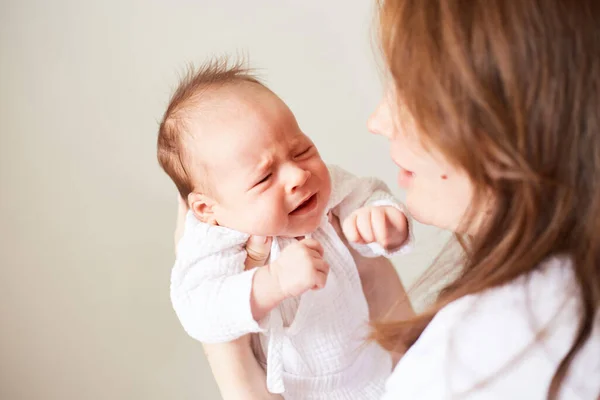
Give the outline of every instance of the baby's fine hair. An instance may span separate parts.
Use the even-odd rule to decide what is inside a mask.
[[[195,190],[193,178],[185,167],[190,161],[190,154],[186,151],[184,139],[188,132],[190,116],[197,112],[207,89],[219,88],[229,84],[247,82],[257,84],[267,88],[252,72],[245,60],[241,59],[232,62],[226,57],[214,57],[202,64],[199,68],[189,67],[187,73],[180,81],[170,100],[167,108],[160,123],[157,144],[157,155],[159,164],[175,184],[182,198],[186,200],[189,194]]]

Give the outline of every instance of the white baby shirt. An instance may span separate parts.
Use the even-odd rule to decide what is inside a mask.
[[[246,334],[260,332],[262,346],[267,358],[267,388],[274,393],[282,393],[286,399],[379,399],[383,395],[385,379],[391,374],[391,357],[375,343],[367,342],[369,314],[356,265],[349,251],[338,236],[325,213],[322,223],[311,236],[324,247],[324,258],[330,266],[326,287],[317,291],[309,291],[297,298],[284,301],[259,323],[253,319],[250,307],[250,296],[254,270],[244,271],[245,252],[244,246],[250,235],[222,227],[209,225],[198,221],[191,212],[187,214],[184,236],[178,244],[177,259],[171,275],[171,301],[181,323],[188,334],[201,342],[212,343],[232,341]],[[338,167],[330,166],[332,191],[327,211],[331,211],[342,221],[355,210],[366,205],[390,205],[405,210],[382,182],[371,178],[358,178]],[[277,237],[272,240],[271,261],[276,260],[283,249],[296,240],[292,238]],[[377,244],[354,246],[364,256],[389,255]],[[406,243],[397,252],[404,253],[410,249]]]

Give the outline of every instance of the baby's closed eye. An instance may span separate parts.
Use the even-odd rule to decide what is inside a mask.
[[[308,147],[301,150],[296,154],[294,158],[298,159],[309,155],[311,154],[314,147],[313,145],[309,146]]]
[[[268,181],[272,175],[272,173],[268,173],[257,182],[253,187],[259,186],[260,185]]]

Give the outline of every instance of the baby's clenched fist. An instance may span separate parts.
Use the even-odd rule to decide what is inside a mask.
[[[407,240],[408,234],[408,222],[404,213],[395,207],[389,206],[366,206],[355,211],[342,223],[342,229],[348,241],[360,244],[366,244],[375,242],[379,244],[387,251],[398,249]]]
[[[323,249],[319,242],[313,239],[304,239],[286,247],[281,253],[280,257],[269,265],[269,271],[277,283],[283,298],[299,296],[309,290],[324,288],[329,271],[329,266],[323,258]]]

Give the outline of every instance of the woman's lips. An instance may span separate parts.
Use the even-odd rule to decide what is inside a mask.
[[[401,167],[399,167],[398,178],[398,182],[399,186],[403,188],[407,188],[411,184],[412,180],[414,177],[414,173]]]
[[[291,212],[290,211],[290,215],[294,216],[303,215],[309,213],[315,209],[317,205],[318,201],[317,200],[317,194],[315,193],[302,203],[295,209]]]

